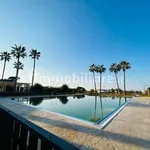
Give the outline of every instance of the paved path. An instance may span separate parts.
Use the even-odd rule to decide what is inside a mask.
[[[150,150],[150,98],[133,98],[133,100],[127,105],[123,111],[118,114],[113,120],[104,130],[104,136],[108,138],[108,142],[110,146],[110,149],[125,150]],[[99,145],[98,143],[97,146]]]
[[[86,123],[71,119],[48,112],[44,111],[18,103],[4,99],[0,99],[0,105],[4,106],[16,113],[36,124],[56,135],[73,144],[78,147],[82,150],[150,150],[150,98],[134,98],[112,121],[104,130],[100,130],[99,128]]]

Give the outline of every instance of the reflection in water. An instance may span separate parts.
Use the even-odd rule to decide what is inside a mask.
[[[121,106],[121,97],[119,97],[119,106]]]
[[[42,103],[43,99],[43,97],[31,97],[29,101],[29,104],[36,106]]]
[[[94,113],[94,117],[92,118],[91,119],[92,122],[96,122],[96,114],[97,102],[97,96],[95,96],[95,100]]]
[[[67,96],[60,96],[58,97],[57,97],[60,101],[62,104],[67,104],[68,101]]]
[[[101,96],[99,97],[100,103],[100,108],[99,106],[97,110],[97,106],[98,106],[97,100],[97,96],[95,96],[95,100],[94,113],[94,117],[92,118],[91,119],[92,122],[96,122],[103,118],[104,116],[103,105],[102,101],[102,97]],[[99,117],[97,113],[101,113],[99,115]]]
[[[19,97],[13,98],[15,101],[22,102],[25,104],[29,105],[33,105],[38,108],[42,108],[46,110],[62,114],[77,118],[85,120],[94,123],[99,121],[99,120],[103,118],[114,110],[119,107],[129,99],[130,98],[119,97],[115,97],[115,99],[113,101],[111,97],[106,97],[90,96],[86,96],[83,99],[80,97],[84,97],[85,96],[78,96],[79,99],[78,100],[76,95],[74,100],[72,95],[68,99],[67,96],[58,96],[56,97]],[[53,102],[55,102],[55,105],[53,105]]]
[[[103,108],[102,99],[100,95],[100,101],[101,109],[102,119],[104,117]]]
[[[122,99],[123,97],[119,97],[119,106],[121,106],[121,104],[125,103],[126,103],[129,98],[125,97],[124,97],[124,101],[122,101]],[[123,103],[121,103],[121,102],[122,102]]]
[[[97,96],[95,96],[95,103],[94,116],[94,121],[96,121],[96,114],[97,102]]]
[[[93,122],[96,122],[103,118],[105,116],[104,112],[103,103],[105,103],[105,101],[103,101],[101,96],[99,97],[100,103],[100,107],[99,107],[98,106],[97,100],[97,96],[95,96],[95,101],[94,105],[95,103],[94,110],[94,114],[93,118],[89,119]],[[118,100],[119,106],[117,107],[120,107],[123,103],[127,102],[127,98],[125,96],[125,102],[122,103],[121,99],[122,101],[122,97],[119,97]],[[115,97],[112,97],[113,100]],[[97,108],[100,108],[100,111],[99,109]],[[99,113],[101,114],[98,114]]]
[[[86,96],[84,95],[76,95],[74,96],[78,99],[84,98]]]
[[[127,102],[127,97],[125,97],[125,102]]]
[[[112,99],[115,99],[114,95],[113,97],[112,95]]]

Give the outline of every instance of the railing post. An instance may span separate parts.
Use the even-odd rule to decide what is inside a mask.
[[[1,110],[0,111],[0,120],[1,118],[0,127],[0,149],[5,150],[10,150],[11,146],[12,136],[13,124],[13,120],[8,114]]]
[[[20,138],[20,124],[18,122],[14,121],[13,131],[13,135],[12,146],[12,150],[17,150],[18,146],[19,146]]]
[[[20,142],[19,149],[22,150],[27,150],[27,135],[28,131],[22,126],[21,127],[20,138]]]
[[[30,132],[29,137],[29,148],[28,146],[29,150],[37,150],[38,137],[33,134]]]

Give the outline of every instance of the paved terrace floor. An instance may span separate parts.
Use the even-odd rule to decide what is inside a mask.
[[[47,130],[52,133],[69,142],[73,144],[82,150],[139,150],[150,150],[150,98],[134,98],[112,121],[104,130],[100,130],[99,128],[86,123],[64,117],[48,112],[44,111],[15,102],[0,98],[0,105],[1,105],[20,115],[25,118]]]

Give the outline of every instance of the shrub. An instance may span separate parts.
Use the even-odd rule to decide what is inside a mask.
[[[69,89],[68,85],[65,84],[61,86],[60,91],[60,92],[64,93],[68,93]]]
[[[44,91],[44,87],[40,84],[36,83],[35,85],[34,83],[34,86],[30,88],[30,91],[34,93],[43,93]]]

